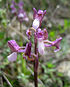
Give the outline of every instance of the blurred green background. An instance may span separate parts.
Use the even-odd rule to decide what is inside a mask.
[[[35,7],[38,11],[39,9],[46,10],[47,10],[47,13],[43,20],[41,28],[46,28],[48,32],[49,37],[50,38],[48,39],[53,41],[57,38],[61,36],[63,39],[61,42],[61,49],[59,52],[55,53],[53,51],[54,48],[46,48],[46,54],[43,56],[39,55],[39,66],[38,71],[39,87],[70,87],[70,0],[23,0],[24,4],[24,6],[23,7],[27,14],[29,18],[29,23],[23,22],[22,28],[23,30],[22,34],[27,38],[26,34],[25,33],[28,28],[31,27],[33,19],[33,7]],[[19,32],[19,24],[20,25],[18,21],[15,16],[11,14],[11,8],[10,10],[11,0],[0,0],[0,87],[34,87],[33,74],[33,66],[32,62],[27,61],[23,60],[22,59],[22,55],[19,54],[16,62],[11,63],[7,60],[7,56],[10,54],[10,50],[7,44],[7,41],[13,39],[15,39],[19,45],[20,44],[22,43],[24,45],[27,43],[27,40],[24,39],[24,37],[22,42],[20,40],[20,36],[21,36],[18,32]],[[14,0],[18,3],[20,1],[18,0]],[[33,41],[33,37],[32,36],[31,41]]]

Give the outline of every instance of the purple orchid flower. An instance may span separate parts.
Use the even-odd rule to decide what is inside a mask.
[[[25,53],[24,52],[23,58],[27,59],[27,57],[30,58],[31,56],[31,46],[32,46],[31,42],[30,42],[26,44]]]
[[[10,40],[9,42],[8,40],[8,45],[10,48],[12,52],[13,53],[8,56],[8,60],[11,62],[16,61],[17,57],[17,53],[20,53],[25,51],[21,48],[23,47],[21,47],[17,44],[15,40]]]
[[[48,38],[48,33],[46,29],[42,30],[39,28],[38,27],[37,36],[37,37],[42,39],[45,40]]]
[[[38,10],[38,13],[37,11],[34,7],[33,9],[34,13],[33,16],[34,20],[32,25],[34,29],[35,28],[36,29],[40,27],[44,16],[46,14],[46,10],[42,11],[44,10]]]
[[[52,46],[55,46],[57,48],[53,51],[55,52],[59,51],[61,49],[60,44],[60,43],[62,39],[62,37],[59,38],[54,41],[53,40]]]
[[[22,0],[18,3],[18,7],[21,9],[23,9],[23,6],[24,4]]]
[[[17,53],[23,53],[23,58],[27,59],[28,57],[28,59],[31,58],[32,54],[31,56],[31,46],[32,46],[31,42],[27,43],[25,49],[23,50],[22,48],[24,47],[21,47],[17,44],[15,40],[10,40],[9,42],[8,40],[8,45],[10,48],[12,52],[13,53],[8,56],[8,60],[11,62],[16,61],[17,57]]]
[[[48,33],[46,29],[42,30],[39,28],[37,33],[38,45],[38,50],[40,54],[44,54],[45,53],[44,48],[45,50],[44,41],[44,40],[48,38]]]
[[[29,20],[27,16],[25,11],[23,9],[19,9],[18,14],[17,16],[19,21],[21,22],[26,21],[28,22]]]
[[[13,0],[11,6],[10,5],[11,11],[11,13],[16,15],[17,10],[15,6],[17,5],[14,0]]]
[[[61,49],[60,44],[60,43],[62,39],[62,37],[59,38],[52,42],[53,41],[47,41],[52,44],[48,45],[46,45],[45,43],[46,48],[47,47],[55,46],[57,48],[53,51],[55,52],[59,51]]]
[[[38,50],[40,54],[44,54],[45,53],[44,49],[46,48],[44,47],[50,47],[55,46],[57,48],[53,51],[55,52],[59,51],[61,48],[60,47],[60,43],[62,39],[62,37],[59,38],[52,42],[52,41],[45,40],[48,39],[48,33],[46,29],[42,30],[39,28],[37,33],[38,45]],[[50,44],[45,44],[48,43]]]
[[[16,15],[18,19],[20,22],[27,21],[28,23],[29,20],[27,16],[25,11],[23,9],[23,2],[21,0],[18,4],[14,1],[12,1],[11,8],[12,11],[11,11],[14,15],[15,13],[15,17]],[[18,8],[16,8],[17,5]]]
[[[30,38],[30,37],[32,34],[31,30],[29,28],[26,32],[26,34],[28,37],[29,40]]]

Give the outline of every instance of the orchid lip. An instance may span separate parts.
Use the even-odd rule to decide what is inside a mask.
[[[38,19],[36,19],[33,21],[33,25],[32,25],[34,29],[37,29],[39,27],[40,23]]]
[[[24,16],[25,15],[21,13],[17,16],[23,18]]]
[[[16,61],[17,57],[17,54],[18,53],[14,52],[7,57],[10,62],[12,62]]]

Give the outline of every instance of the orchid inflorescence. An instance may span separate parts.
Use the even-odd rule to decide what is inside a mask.
[[[56,47],[54,51],[55,52],[59,51],[61,49],[60,44],[60,43],[62,39],[62,37],[59,38],[54,41],[49,41],[48,38],[48,33],[46,28],[45,27],[42,31],[41,27],[42,21],[46,13],[46,10],[42,11],[44,10],[39,10],[37,11],[34,7],[33,9],[33,13],[34,11],[33,16],[33,20],[34,18],[32,25],[33,26],[26,31],[26,35],[28,36],[29,41],[26,45],[24,48],[24,46],[20,47],[16,42],[17,41],[13,40],[8,41],[8,45],[10,48],[12,52],[12,54],[8,56],[8,60],[11,62],[16,61],[17,57],[17,53],[23,53],[23,58],[30,61],[34,61],[34,69],[35,67],[34,71],[36,75],[35,76],[35,87],[37,87],[37,78],[36,80],[37,75],[36,72],[37,74],[38,65],[38,61],[39,57],[38,59],[38,54],[40,54],[44,55],[45,53],[45,47],[52,47],[52,46]],[[22,9],[23,4],[21,1],[18,5],[19,9],[18,17],[22,16],[23,14],[24,16],[24,11]],[[34,41],[35,49],[34,47],[35,53],[32,52],[32,43],[30,39],[32,36],[33,34],[34,36]],[[17,12],[15,7],[16,3],[14,2],[12,2],[12,7],[11,5],[12,10],[12,13],[16,13]],[[24,17],[20,19],[26,20],[25,19],[26,17]]]
[[[36,36],[35,36],[37,40],[38,44],[37,48],[38,46],[38,51],[40,54],[44,54],[45,52],[45,47],[50,47],[54,46],[57,48],[53,51],[55,52],[59,51],[61,48],[60,47],[60,43],[62,39],[62,37],[59,38],[54,41],[49,41],[48,38],[48,33],[46,29],[46,28],[42,30],[41,29],[40,27],[44,16],[46,14],[46,10],[44,11],[40,10],[39,9],[37,13],[37,11],[34,7],[33,9],[34,13],[33,15],[34,19],[32,26],[32,28],[28,29],[26,33],[28,37],[29,41],[30,39],[30,38],[32,35],[32,30],[34,30],[34,34],[36,34]],[[27,42],[25,49],[24,47],[20,47],[16,42],[15,40],[10,40],[9,42],[8,40],[8,45],[13,53],[9,56],[8,55],[8,60],[11,61],[15,61],[17,56],[17,53],[22,53],[26,54],[22,56],[26,59],[27,59],[27,55],[30,59],[32,55],[30,54],[32,54],[31,51],[32,44],[31,41],[28,43]],[[40,23],[37,23],[38,22]]]
[[[23,8],[24,3],[21,1],[17,4],[14,0],[13,0],[10,8],[11,8],[11,13],[15,15],[15,17],[16,15],[19,21],[19,22],[23,23],[21,22],[26,21],[28,22],[29,20],[26,14],[26,13]]]

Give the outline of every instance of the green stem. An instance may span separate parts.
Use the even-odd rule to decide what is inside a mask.
[[[23,43],[23,37],[20,36],[20,43],[21,47],[23,45],[22,41]],[[22,23],[20,21],[20,33],[24,33],[22,31]]]
[[[26,62],[24,58],[23,60],[23,56],[21,62],[22,60],[22,72],[25,73],[26,71]]]
[[[22,23],[20,21],[20,33],[22,33]]]

